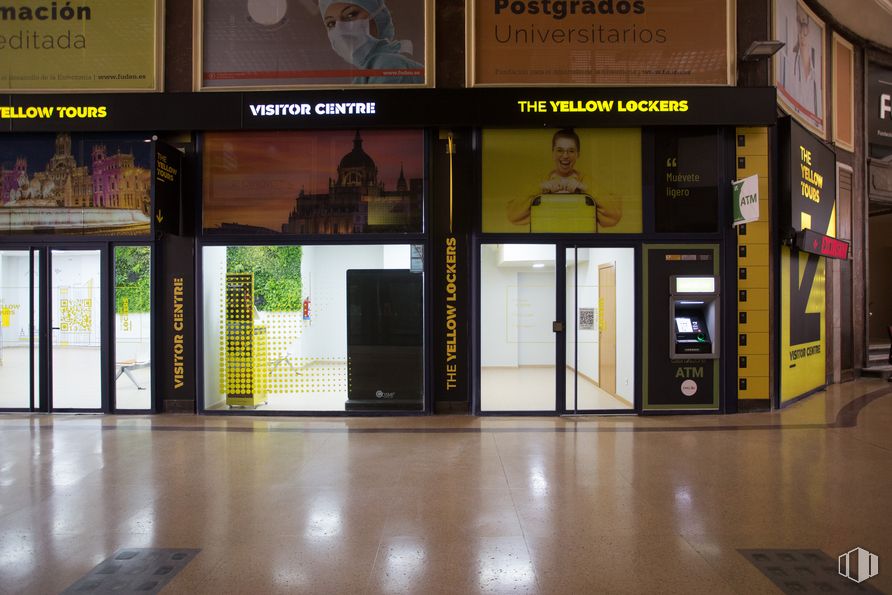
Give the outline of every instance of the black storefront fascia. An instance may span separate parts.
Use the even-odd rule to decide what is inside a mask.
[[[144,131],[281,130],[367,128],[421,128],[439,130],[440,140],[432,133],[428,174],[426,270],[429,281],[426,334],[428,391],[424,410],[431,413],[441,401],[454,403],[445,410],[468,410],[475,373],[470,359],[464,359],[463,379],[451,396],[441,397],[439,388],[447,371],[439,364],[445,315],[438,303],[445,281],[441,270],[449,249],[457,252],[462,274],[457,279],[457,291],[466,297],[473,293],[475,274],[471,248],[480,228],[475,208],[455,209],[452,230],[437,221],[437,206],[448,201],[443,183],[447,165],[439,145],[446,143],[446,131],[453,130],[456,147],[482,127],[529,128],[549,127],[770,126],[776,122],[776,101],[774,88],[696,87],[627,88],[493,89],[431,90],[307,91],[236,93],[33,95],[6,95],[0,105],[0,125],[8,132],[109,131]],[[479,197],[473,177],[457,174],[454,184]],[[159,370],[159,410],[169,398],[162,388],[169,384],[166,370]],[[684,237],[663,236],[635,236],[636,241],[682,242]],[[188,229],[184,238],[163,234],[180,245],[166,250],[182,250],[186,242],[194,246]],[[189,303],[199,294],[194,267],[187,283],[192,294]],[[163,324],[157,341],[162,346],[173,341],[167,326]],[[465,309],[464,329],[472,329],[476,321],[470,308]],[[193,386],[200,370],[195,364],[186,385]],[[453,163],[473,166],[466,153]],[[166,241],[161,237],[160,258],[164,259]],[[736,411],[736,403],[725,403],[725,410]],[[453,237],[453,248],[447,248],[448,237]],[[466,167],[457,167],[456,172],[468,171]],[[199,190],[185,195],[200,196]]]

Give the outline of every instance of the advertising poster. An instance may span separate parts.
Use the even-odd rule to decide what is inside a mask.
[[[855,77],[854,46],[835,33],[832,34],[833,45],[832,54],[833,59],[832,82],[832,91],[834,112],[833,123],[833,141],[842,148],[854,152],[855,135],[854,112],[855,101],[854,96]]]
[[[781,253],[781,363],[781,401],[786,402],[824,385],[826,360],[825,325],[826,308],[825,289],[826,258],[783,246]],[[806,228],[835,238],[836,161],[834,153],[810,133],[788,118],[780,128],[782,139],[782,177],[781,186],[785,203],[789,205],[790,228],[798,232]]]
[[[473,3],[473,46],[471,52],[471,84],[490,85],[546,84],[551,85],[655,85],[730,84],[728,3],[721,0],[688,0],[673,2],[657,0],[546,1],[534,0],[479,0]]]
[[[159,2],[155,0],[132,0],[125,2],[113,0],[81,0],[73,2],[24,2],[0,5],[0,62],[4,65],[0,73],[0,88],[12,91],[103,91],[153,91],[159,88],[158,43]]]
[[[3,139],[0,143],[0,234],[148,235],[151,229],[150,218],[152,183],[152,144],[147,138],[131,135],[108,135],[60,133],[56,135],[26,135]]]
[[[826,121],[824,99],[825,95],[824,58],[825,54],[824,25],[800,0],[774,0],[774,38],[786,44],[774,57],[774,78],[779,103],[791,114],[819,136],[825,137]]]
[[[641,130],[637,129],[591,129],[483,130],[483,164],[483,231],[487,233],[638,233],[642,231],[642,183]]]
[[[201,4],[201,61],[200,88],[222,87],[237,88],[313,85],[424,85],[426,81],[427,12],[430,2],[423,0],[353,0],[349,2],[335,2],[331,0],[273,0],[264,2],[252,0],[203,0]]]
[[[424,131],[317,131],[209,133],[203,137],[203,226],[205,233],[244,234],[277,232],[289,234],[421,233],[424,187]]]

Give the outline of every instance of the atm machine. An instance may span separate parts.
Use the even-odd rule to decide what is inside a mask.
[[[720,296],[719,289],[720,285],[718,276],[670,276],[669,318],[670,324],[670,359],[718,359],[720,342],[718,322],[720,318],[719,313]]]

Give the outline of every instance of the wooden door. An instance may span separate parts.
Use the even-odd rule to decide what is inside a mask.
[[[601,389],[615,395],[616,391],[616,277],[615,264],[599,265],[599,347],[599,384]]]

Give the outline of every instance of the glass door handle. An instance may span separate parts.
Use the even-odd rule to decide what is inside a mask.
[[[564,332],[564,323],[560,321],[553,321],[552,325],[552,329],[554,333]]]

